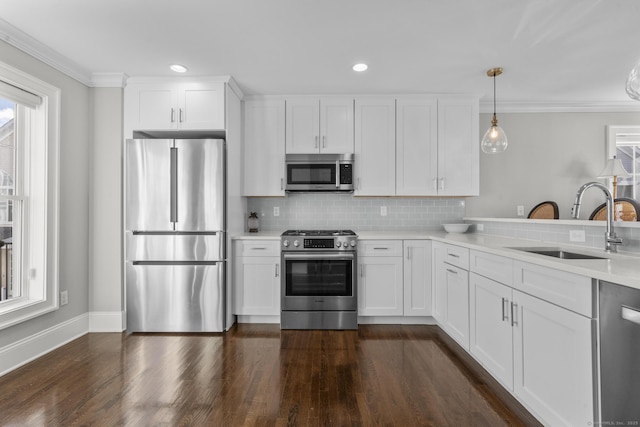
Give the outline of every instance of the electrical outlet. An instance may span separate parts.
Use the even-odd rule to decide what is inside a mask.
[[[278,217],[280,214],[279,206],[278,208],[277,206],[273,208],[273,215],[274,217]]]
[[[384,217],[385,216],[387,216],[387,206],[381,206],[380,209],[380,215]]]
[[[484,231],[484,224],[477,224],[476,226],[476,230],[479,231]]]
[[[586,242],[586,238],[585,231],[583,230],[570,230],[569,233],[569,240],[572,242]]]
[[[68,291],[66,290],[60,292],[60,305],[63,306],[68,304]]]
[[[522,205],[518,205],[517,208],[517,216],[524,216],[524,206]]]

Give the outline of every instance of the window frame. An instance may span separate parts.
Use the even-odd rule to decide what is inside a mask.
[[[18,88],[39,96],[42,100],[41,104],[27,112],[27,108],[17,105],[15,110],[24,110],[21,121],[16,120],[16,136],[19,131],[28,142],[20,150],[24,160],[20,166],[25,168],[22,178],[26,193],[21,196],[23,213],[20,255],[22,259],[20,271],[22,277],[21,288],[21,296],[0,302],[0,330],[59,309],[58,245],[59,233],[59,140],[61,93],[60,89],[0,61],[0,80]]]

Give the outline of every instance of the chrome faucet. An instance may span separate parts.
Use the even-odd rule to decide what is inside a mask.
[[[582,197],[584,192],[589,188],[596,187],[600,189],[605,193],[607,218],[605,238],[605,251],[610,252],[617,252],[617,246],[622,244],[622,238],[617,237],[614,231],[614,227],[613,223],[614,219],[614,202],[612,194],[606,186],[598,182],[589,182],[580,187],[576,195],[575,201],[572,210],[572,218],[578,219]]]

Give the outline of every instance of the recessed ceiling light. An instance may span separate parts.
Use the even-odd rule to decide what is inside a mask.
[[[179,64],[174,64],[170,66],[170,68],[171,70],[178,73],[183,73],[187,71],[188,69],[187,67]]]
[[[363,63],[359,63],[357,64],[356,64],[352,67],[354,71],[361,72],[362,72],[368,69],[368,65]]]

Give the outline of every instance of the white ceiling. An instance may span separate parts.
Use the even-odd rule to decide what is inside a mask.
[[[629,0],[0,0],[0,38],[17,45],[39,42],[67,61],[72,71],[90,80],[93,72],[122,72],[130,76],[148,75],[170,76],[169,64],[180,63],[189,66],[189,75],[232,75],[246,94],[330,94],[475,93],[484,96],[483,103],[492,102],[492,83],[485,70],[502,65],[505,73],[497,78],[498,104],[530,103],[640,106],[625,95],[624,84],[628,73],[640,56],[640,0]],[[368,62],[370,69],[360,75],[350,69],[354,62]]]

